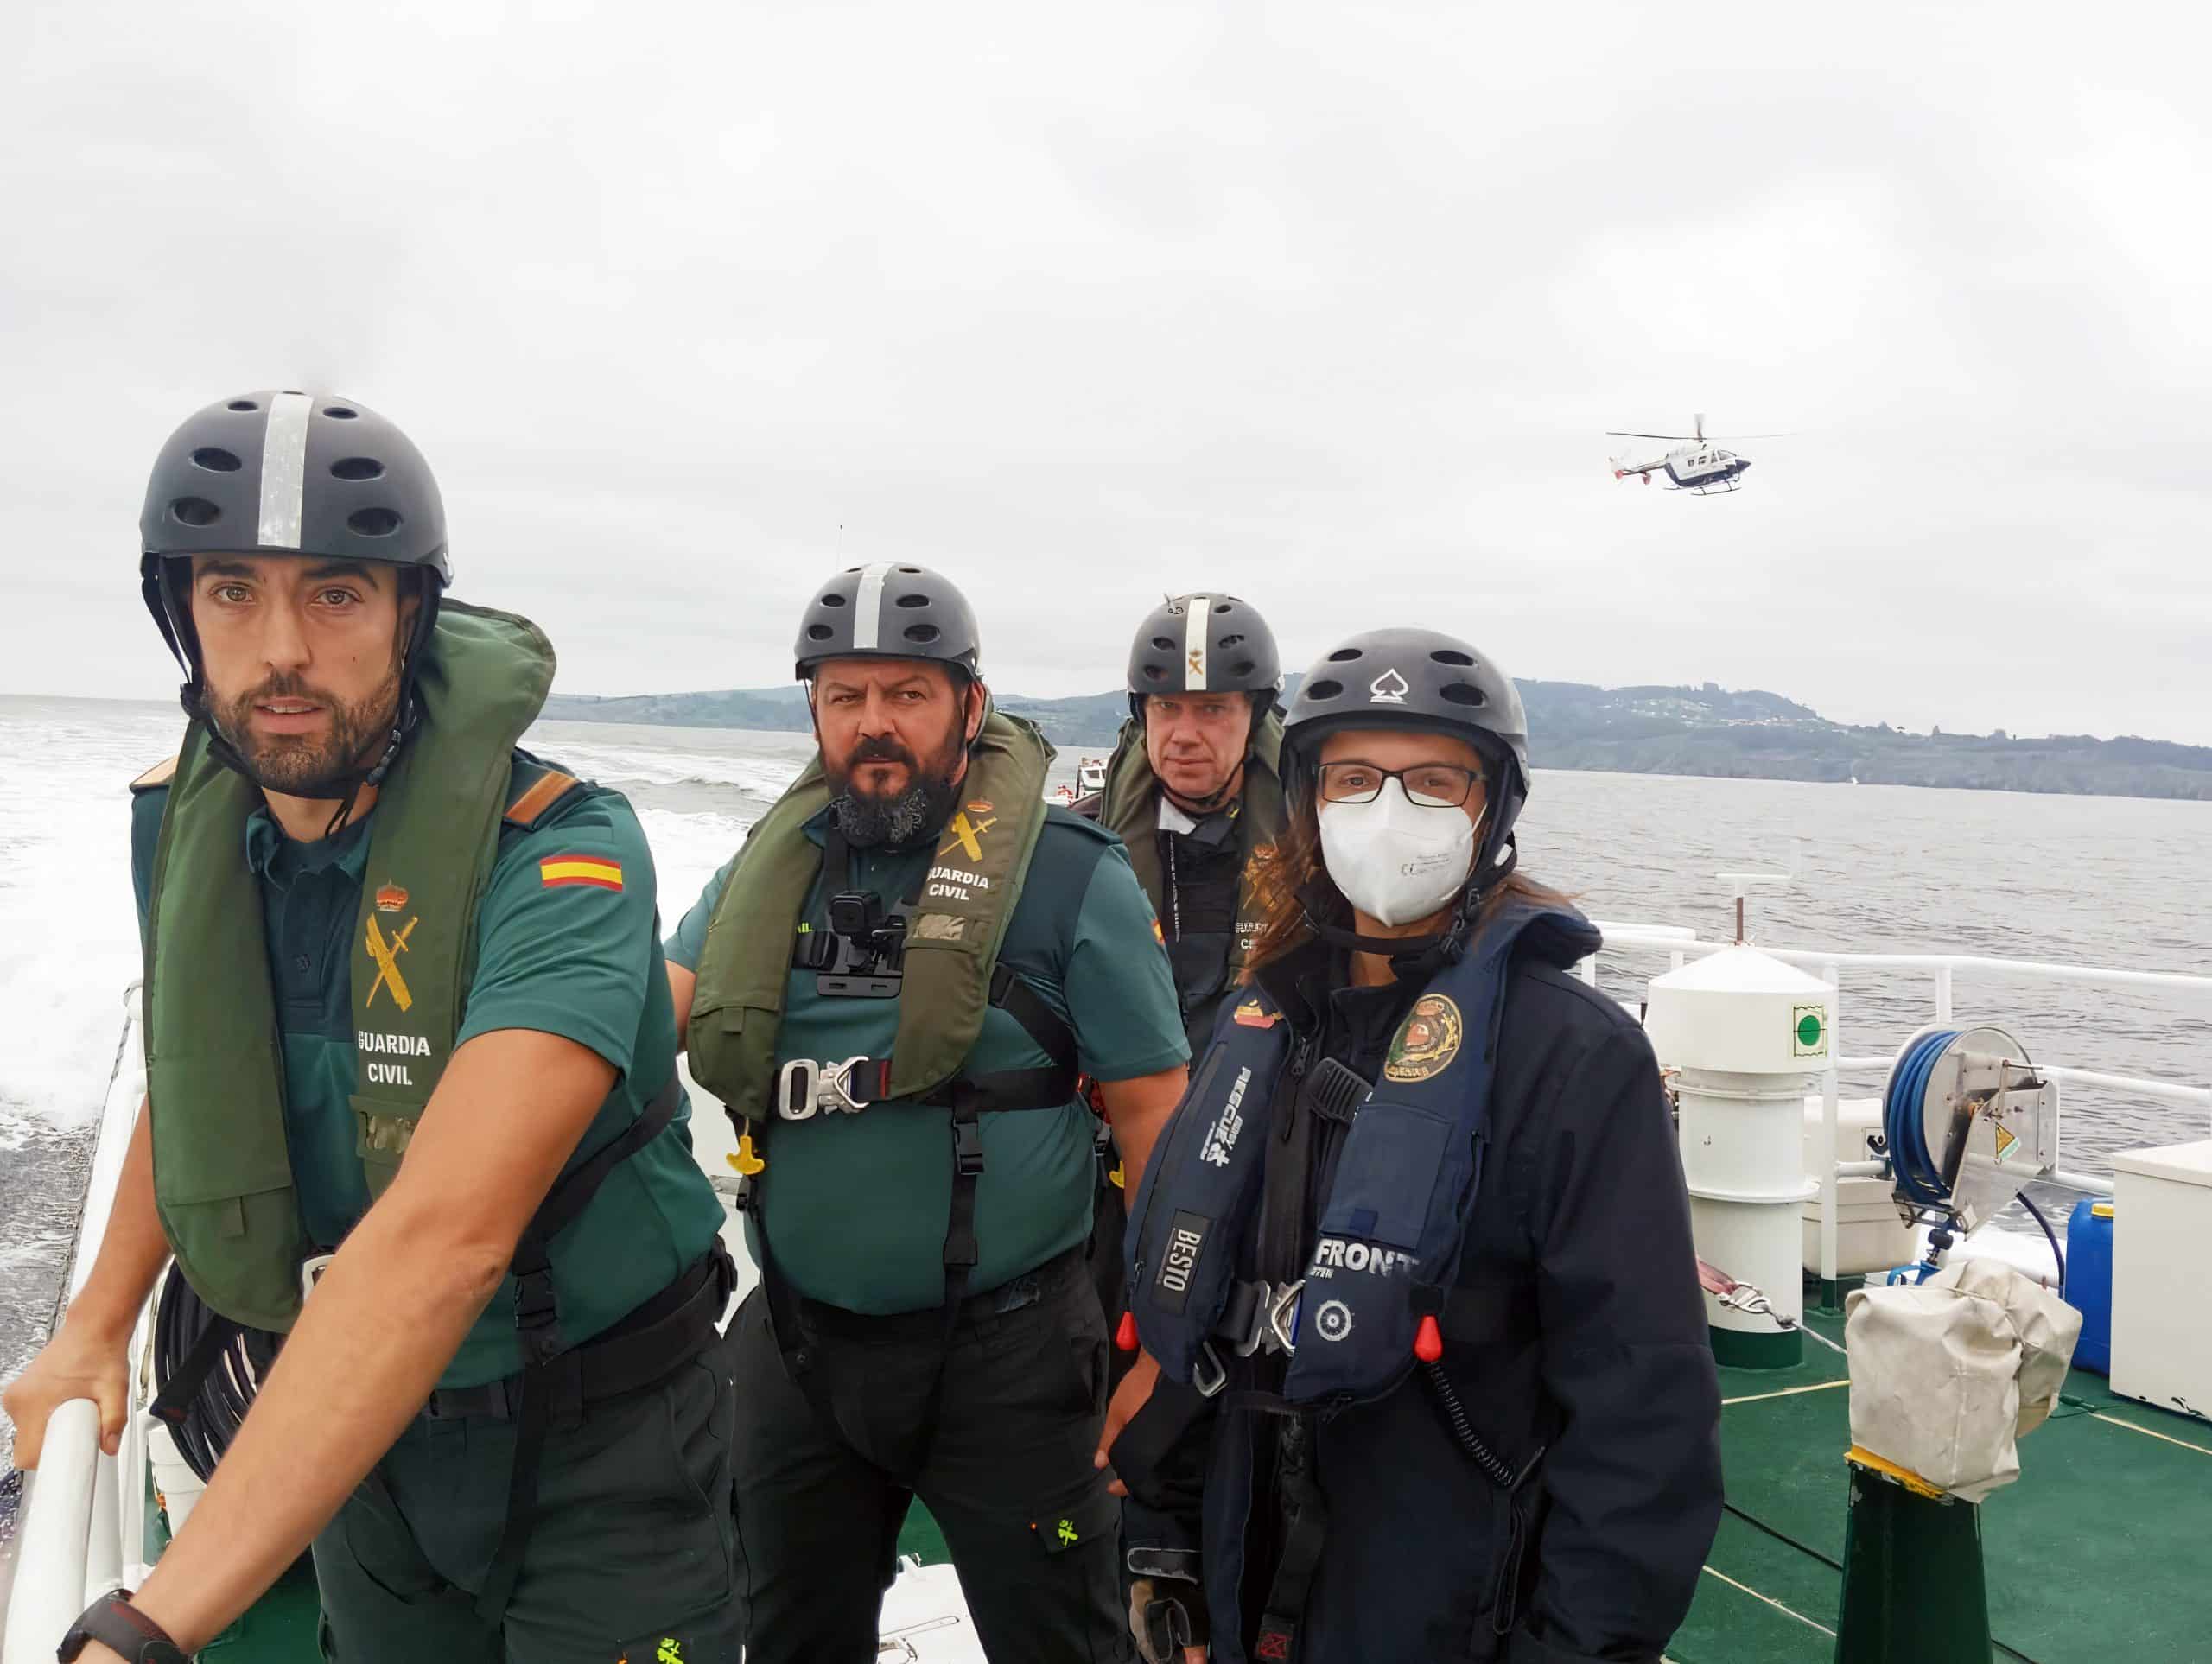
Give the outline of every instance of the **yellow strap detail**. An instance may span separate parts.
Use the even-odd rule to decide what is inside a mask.
[[[130,783],[133,791],[144,791],[168,784],[175,775],[178,764],[178,756],[173,755],[147,770]]]
[[[1858,1465],[1883,1474],[1900,1483],[1915,1494],[1931,1498],[1943,1498],[1948,1494],[1944,1489],[1933,1483],[1910,1470],[1893,1463],[1854,1444],[1847,1452],[1847,1460]]]
[[[562,771],[553,770],[548,772],[505,809],[504,818],[508,823],[525,829],[531,828],[556,801],[578,783],[576,778]]]

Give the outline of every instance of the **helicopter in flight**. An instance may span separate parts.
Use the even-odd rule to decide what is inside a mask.
[[[1648,486],[1655,471],[1664,471],[1672,489],[1692,492],[1700,495],[1731,492],[1739,488],[1742,475],[1751,465],[1749,460],[1721,447],[1704,433],[1702,412],[1694,416],[1694,434],[1689,435],[1609,430],[1608,435],[1678,441],[1662,459],[1639,464],[1618,457],[1612,459],[1615,479],[1639,476]],[[1744,435],[1752,440],[1786,437],[1785,434]]]

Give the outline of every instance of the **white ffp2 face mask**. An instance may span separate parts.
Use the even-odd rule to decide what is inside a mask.
[[[1375,800],[1361,803],[1323,803],[1318,813],[1324,864],[1332,880],[1357,910],[1392,928],[1421,920],[1440,911],[1466,884],[1474,861],[1477,824],[1461,808],[1417,804],[1406,795],[1401,780],[1389,779]]]

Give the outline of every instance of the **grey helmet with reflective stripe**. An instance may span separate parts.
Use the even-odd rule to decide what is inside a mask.
[[[1280,656],[1273,632],[1253,605],[1230,594],[1195,593],[1166,599],[1140,624],[1130,651],[1127,681],[1134,713],[1141,715],[1141,698],[1152,694],[1234,692],[1267,695],[1268,703],[1282,686]]]
[[[1522,702],[1512,680],[1497,663],[1463,639],[1426,628],[1399,627],[1369,632],[1347,638],[1315,663],[1300,684],[1285,721],[1284,785],[1294,804],[1313,790],[1322,739],[1344,728],[1430,729],[1465,740],[1485,759],[1488,803],[1476,869],[1484,886],[1511,871],[1511,835],[1529,790],[1528,724]]]
[[[372,784],[388,768],[416,715],[412,693],[416,656],[434,629],[440,594],[451,580],[444,510],[435,479],[419,450],[396,425],[352,399],[294,390],[266,390],[238,395],[198,410],[171,434],[155,462],[142,511],[140,573],[146,605],[189,678],[181,691],[186,710],[198,715],[201,669],[190,605],[190,557],[196,555],[294,556],[381,562],[422,572],[420,599],[404,663],[400,707],[391,742],[359,778]],[[217,734],[213,749],[232,766],[244,767]]]
[[[450,583],[445,518],[437,482],[419,451],[397,426],[353,400],[295,391],[257,391],[212,404],[188,419],[172,434],[154,465],[141,520],[141,549],[147,558],[211,553],[291,553],[428,568]]]
[[[906,562],[885,562],[848,568],[817,589],[801,621],[795,646],[795,677],[806,681],[823,661],[857,656],[940,661],[980,680],[980,638],[975,613],[963,594],[950,581],[930,568]]]

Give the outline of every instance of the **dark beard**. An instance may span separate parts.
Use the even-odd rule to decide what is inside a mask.
[[[949,821],[958,794],[954,778],[961,753],[956,741],[949,743],[934,767],[925,765],[902,746],[887,739],[861,741],[841,771],[825,768],[833,793],[831,806],[845,842],[857,848],[906,844],[938,829]],[[907,768],[910,783],[903,791],[889,796],[865,793],[855,787],[851,776],[859,765],[870,761],[896,761]]]
[[[360,772],[382,755],[396,719],[400,671],[395,664],[385,683],[363,700],[349,706],[295,676],[276,676],[218,709],[204,686],[200,698],[203,715],[243,763],[246,774],[264,791],[311,801],[331,801],[345,797]],[[312,699],[322,704],[332,715],[328,731],[321,738],[284,735],[254,736],[250,723],[255,704],[277,698]]]

